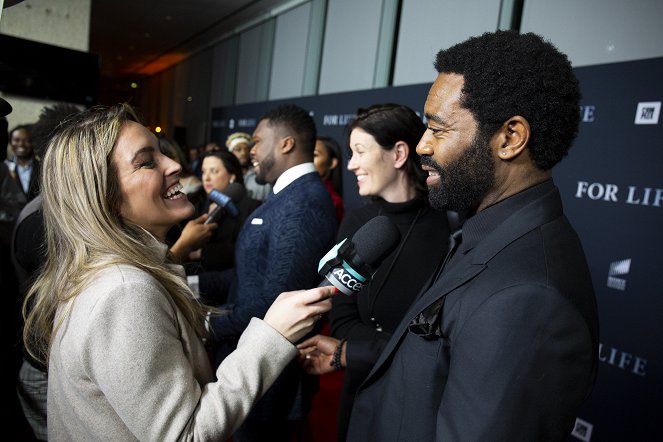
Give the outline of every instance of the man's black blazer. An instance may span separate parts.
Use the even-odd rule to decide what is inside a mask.
[[[515,441],[565,440],[572,428],[578,408],[592,387],[596,371],[598,348],[598,323],[595,298],[588,269],[580,241],[564,215],[558,190],[552,185],[547,193],[511,215],[450,268],[433,286],[419,296],[399,326],[356,396],[348,436],[348,441]],[[439,318],[438,336],[424,338],[409,331],[408,325],[420,312],[442,298],[444,302]]]

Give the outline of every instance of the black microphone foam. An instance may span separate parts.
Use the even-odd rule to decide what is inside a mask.
[[[352,238],[352,242],[355,246],[356,256],[364,262],[357,264],[366,264],[374,268],[378,267],[381,263],[383,259],[387,256],[396,248],[400,241],[401,235],[398,229],[390,219],[384,215],[380,215],[371,219],[367,223],[357,230]]]
[[[399,230],[386,216],[379,216],[370,220],[356,231],[351,241],[344,239],[330,250],[320,261],[318,271],[324,278],[319,287],[332,285],[347,296],[358,294],[370,280],[384,258],[390,254],[399,244],[401,237]]]

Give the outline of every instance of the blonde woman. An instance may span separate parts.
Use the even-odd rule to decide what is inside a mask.
[[[277,299],[262,320],[254,318],[240,340],[237,350],[218,367],[215,383],[201,339],[205,336],[205,310],[195,302],[184,280],[182,267],[171,264],[163,241],[168,229],[194,212],[179,183],[180,165],[160,152],[157,138],[140,124],[129,105],[119,105],[110,109],[94,109],[76,116],[54,135],[44,160],[42,189],[48,251],[46,264],[25,302],[32,307],[26,318],[24,338],[27,349],[37,359],[48,363],[48,440],[225,440],[240,424],[253,404],[298,352],[292,343],[302,337],[330,306],[331,288],[284,293]]]

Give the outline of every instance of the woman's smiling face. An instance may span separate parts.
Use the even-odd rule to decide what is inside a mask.
[[[168,230],[175,224],[193,215],[194,209],[184,193],[180,192],[182,187],[179,181],[180,165],[160,152],[156,137],[143,126],[135,122],[129,121],[122,127],[112,155],[112,160],[116,168],[121,197],[119,212],[122,218],[142,227],[159,239],[164,239]]]
[[[347,168],[356,175],[359,189],[359,194],[363,196],[379,196],[385,199],[393,190],[399,186],[397,169],[395,167],[395,162],[393,153],[385,150],[380,146],[372,135],[360,128],[356,128],[352,130],[350,137],[350,148],[352,152]]]

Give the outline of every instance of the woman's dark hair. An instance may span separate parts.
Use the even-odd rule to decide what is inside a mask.
[[[416,152],[416,147],[426,129],[420,117],[409,107],[397,104],[388,103],[386,104],[377,104],[364,108],[358,109],[356,118],[350,123],[348,133],[356,128],[360,128],[375,138],[378,144],[385,150],[391,150],[397,142],[402,141],[409,146],[408,159],[403,167],[418,195],[427,195],[428,191],[426,184],[427,174],[421,168],[420,158]]]
[[[320,141],[325,148],[328,154],[328,167],[333,159],[337,159],[337,165],[331,172],[330,179],[334,189],[341,197],[343,195],[342,186],[342,174],[343,160],[340,146],[336,140],[328,136],[319,136],[316,141]]]
[[[439,73],[454,73],[464,76],[461,104],[472,112],[478,123],[481,136],[490,136],[512,116],[520,115],[528,121],[531,131],[528,147],[530,157],[537,167],[543,170],[549,170],[566,155],[577,133],[580,115],[579,106],[580,94],[578,82],[567,57],[539,36],[531,33],[521,34],[515,31],[499,31],[484,34],[438,52],[434,66]]]
[[[201,158],[201,165],[205,158],[210,157],[214,157],[220,159],[228,173],[235,175],[235,181],[243,186],[244,186],[243,173],[241,166],[237,157],[233,154],[225,150],[215,150],[204,153]]]

